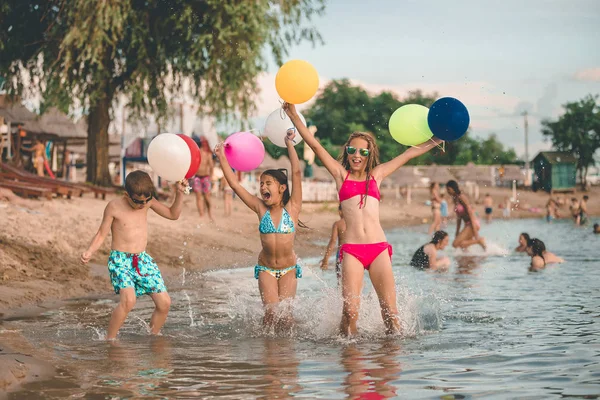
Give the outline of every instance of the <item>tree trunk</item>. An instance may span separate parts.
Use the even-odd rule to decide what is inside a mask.
[[[96,101],[90,110],[88,118],[88,134],[87,157],[87,176],[86,180],[91,183],[103,186],[111,186],[112,183],[108,168],[109,156],[109,144],[108,129],[110,121],[110,117],[109,112],[112,101],[112,97],[108,93]]]

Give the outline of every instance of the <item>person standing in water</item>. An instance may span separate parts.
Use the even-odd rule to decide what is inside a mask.
[[[328,261],[332,251],[336,248],[336,263],[335,268],[337,279],[339,284],[341,277],[341,269],[340,250],[340,246],[344,243],[344,239],[346,228],[346,223],[343,216],[342,208],[341,203],[338,207],[338,212],[340,219],[332,224],[332,230],[329,242],[325,253],[320,266],[322,270],[328,270]]]
[[[337,162],[308,130],[299,117],[294,105],[285,102],[283,108],[304,140],[306,145],[310,146],[335,180],[347,228],[345,236],[345,242],[340,249],[342,264],[342,281],[343,309],[340,330],[343,335],[352,335],[358,332],[357,325],[364,272],[368,271],[369,275],[379,299],[383,319],[387,333],[399,333],[401,329],[396,300],[396,289],[391,260],[392,249],[380,224],[379,215],[380,185],[385,178],[410,160],[423,154],[440,144],[442,140],[435,138],[416,147],[412,147],[390,161],[382,164],[379,163],[379,149],[372,134],[361,132],[355,132],[350,135]]]
[[[491,223],[492,219],[493,207],[493,200],[490,194],[486,192],[483,203],[485,211],[486,219],[486,223]]]
[[[277,306],[283,301],[293,299],[297,289],[297,279],[302,277],[302,270],[294,250],[296,226],[303,226],[298,220],[302,204],[302,179],[299,159],[293,144],[294,130],[289,129],[286,138],[286,144],[290,160],[293,190],[290,194],[286,169],[272,169],[264,171],[260,177],[260,197],[251,194],[242,186],[224,154],[223,143],[219,143],[214,149],[223,170],[224,176],[235,193],[249,208],[257,214],[259,221],[259,230],[262,248],[254,269],[254,276],[258,281],[258,285],[265,311],[263,323],[266,329],[290,329],[293,321],[291,311],[285,310],[283,317],[276,319]]]
[[[109,202],[105,209],[100,227],[87,249],[81,254],[81,262],[86,264],[102,244],[110,231],[112,235],[111,250],[108,261],[109,274],[115,293],[120,295],[119,303],[112,313],[107,332],[106,339],[111,340],[115,339],[128,314],[133,308],[136,302],[136,298],[145,295],[150,295],[156,306],[150,321],[150,332],[155,335],[159,333],[166,320],[171,302],[159,269],[154,260],[145,251],[147,243],[147,217],[149,208],[165,219],[177,220],[181,213],[183,205],[182,193],[187,186],[187,181],[183,180],[177,183],[177,189],[174,202],[170,208],[159,202],[156,198],[154,184],[148,174],[138,170],[128,174],[125,181],[125,195]]]
[[[440,212],[442,222],[442,226],[445,228],[448,224],[448,215],[449,217],[448,210],[448,204],[446,200],[445,201],[445,196],[443,193],[439,196],[441,197]]]
[[[588,220],[587,213],[587,201],[589,200],[589,196],[586,195],[585,194],[579,204],[579,214],[577,220],[577,224],[580,225],[584,225],[586,224]]]
[[[447,269],[450,265],[450,259],[446,256],[437,258],[437,250],[443,250],[449,244],[449,237],[447,233],[441,230],[435,232],[430,242],[422,246],[416,251],[411,260],[410,265],[416,268],[425,270],[426,269],[434,271]]]
[[[452,244],[454,248],[460,248],[464,250],[473,245],[478,244],[485,250],[486,248],[485,239],[479,235],[480,224],[476,218],[474,212],[466,195],[462,193],[457,182],[453,180],[447,182],[446,187],[447,193],[453,198],[457,220],[456,236]],[[464,230],[460,230],[463,220],[465,225]]]
[[[430,198],[432,210],[432,223],[429,228],[429,233],[430,235],[441,228],[441,214],[440,210],[441,198],[439,192],[439,184],[436,182],[430,184]]]

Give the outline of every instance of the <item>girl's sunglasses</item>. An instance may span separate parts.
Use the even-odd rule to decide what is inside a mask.
[[[135,199],[130,195],[130,198],[134,204],[143,205],[147,203],[151,200],[152,200],[153,196],[152,195],[149,197],[143,200],[139,200]]]
[[[367,157],[369,156],[369,149],[361,148],[359,149],[356,148],[351,146],[346,146],[346,150],[347,154],[351,155],[355,154],[357,150],[359,151],[360,156]]]

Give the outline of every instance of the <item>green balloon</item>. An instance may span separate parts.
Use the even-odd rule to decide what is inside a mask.
[[[428,115],[429,109],[424,106],[416,104],[409,104],[401,107],[394,112],[390,118],[389,123],[389,129],[392,137],[401,144],[409,146],[415,146],[424,143],[434,136],[428,125]]]

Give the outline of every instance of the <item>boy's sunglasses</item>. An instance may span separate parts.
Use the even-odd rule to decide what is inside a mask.
[[[350,146],[346,146],[346,150],[347,154],[351,155],[355,154],[357,150],[358,150],[360,155],[364,157],[368,157],[370,152],[369,149],[362,148],[358,149],[357,148]]]
[[[153,196],[151,195],[147,198],[143,200],[139,200],[135,199],[130,195],[130,198],[134,204],[142,205],[147,204],[151,199],[152,201]]]

